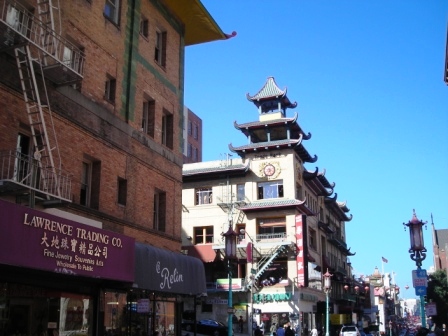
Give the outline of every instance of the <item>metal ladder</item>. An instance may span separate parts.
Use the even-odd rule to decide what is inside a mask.
[[[33,66],[33,60],[29,45],[24,46],[14,50],[17,63],[22,90],[31,129],[35,149],[34,158],[37,162],[40,169],[40,182],[42,186],[41,190],[48,192],[55,193],[59,196],[61,195],[58,180],[58,175],[55,166],[44,116],[43,107],[50,107],[42,105],[35,74]]]
[[[48,54],[55,55],[57,54],[57,50],[59,46],[59,41],[56,36],[55,27],[55,15],[54,11],[58,11],[60,9],[54,6],[52,0],[37,0],[37,9],[38,17],[42,24],[40,27],[40,45],[46,50]],[[45,65],[47,65],[49,56],[46,53],[43,57],[43,61]]]
[[[285,247],[284,245],[280,245],[275,247],[270,250],[268,254],[266,254],[263,258],[259,260],[258,265],[262,266],[258,268],[256,275],[254,276],[254,280],[257,280],[264,272],[278,255],[283,251],[284,251]]]

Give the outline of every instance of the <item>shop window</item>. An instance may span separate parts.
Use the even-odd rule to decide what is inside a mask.
[[[275,181],[265,182],[258,183],[258,199],[267,199],[278,198],[283,197],[283,182],[284,181],[280,180],[279,181]]]
[[[154,202],[153,227],[154,229],[163,232],[165,232],[166,226],[166,193],[162,191],[158,190],[154,193]]]
[[[210,187],[203,187],[205,188],[201,188],[195,189],[196,198],[195,199],[195,205],[201,205],[208,204],[212,204],[213,199],[212,194],[212,188]]]
[[[198,227],[194,228],[194,244],[200,244],[213,243],[213,226],[206,226],[204,227]]]

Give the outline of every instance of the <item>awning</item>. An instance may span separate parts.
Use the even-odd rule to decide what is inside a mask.
[[[203,263],[199,259],[168,251],[150,245],[139,243],[135,243],[135,280],[134,285],[139,288],[154,291],[171,293],[176,294],[197,295],[206,294],[206,290],[205,273]]]

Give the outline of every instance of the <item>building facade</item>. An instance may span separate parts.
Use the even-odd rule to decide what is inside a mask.
[[[183,149],[183,91],[184,55],[186,46],[228,38],[198,0],[176,1],[105,0],[99,1],[1,0],[0,8],[0,241],[0,335],[146,335],[150,334],[179,335],[184,296],[198,296],[206,290],[203,264],[197,259],[181,255],[181,208]]]
[[[201,162],[202,160],[202,119],[187,107],[184,107],[184,154],[184,163],[188,163]]]
[[[196,313],[205,318],[214,318],[225,322],[227,314],[228,269],[224,257],[224,242],[222,234],[231,228],[238,234],[237,261],[230,263],[232,277],[233,305],[237,318],[241,316],[247,322],[245,328],[251,329],[253,319],[259,324],[263,322],[266,331],[273,324],[279,325],[289,322],[306,336],[313,327],[324,328],[326,295],[323,289],[323,274],[328,270],[332,275],[332,288],[330,298],[332,332],[344,323],[361,321],[367,295],[363,283],[353,279],[347,257],[354,255],[346,245],[346,223],[352,219],[345,202],[339,202],[334,192],[335,184],[328,181],[325,172],[317,168],[309,169],[305,165],[316,163],[318,157],[310,154],[304,144],[312,135],[304,132],[297,121],[298,115],[287,116],[287,111],[296,107],[288,98],[286,89],[282,91],[270,76],[259,92],[246,98],[258,109],[258,120],[242,124],[235,123],[234,127],[247,137],[248,144],[236,147],[229,145],[229,149],[240,158],[233,158],[229,155],[226,160],[188,164],[183,167],[183,190],[182,194],[183,214],[183,252],[199,258],[205,263],[208,297],[203,299]]]

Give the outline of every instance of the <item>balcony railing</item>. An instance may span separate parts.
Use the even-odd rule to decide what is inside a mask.
[[[67,83],[76,81],[82,79],[84,64],[84,55],[82,51],[73,44],[52,30],[50,26],[41,21],[24,7],[17,1],[9,0],[4,1],[0,21],[0,28],[1,34],[0,41],[3,48],[10,47],[20,47],[26,40],[46,54],[45,61],[42,65],[47,77],[48,77],[56,83]],[[56,71],[57,66],[61,66],[65,71]]]
[[[7,191],[18,191],[22,189],[30,189],[51,197],[71,202],[71,179],[67,176],[61,173],[56,173],[50,169],[40,168],[37,161],[32,158],[17,151],[5,151],[0,153],[0,190]]]

